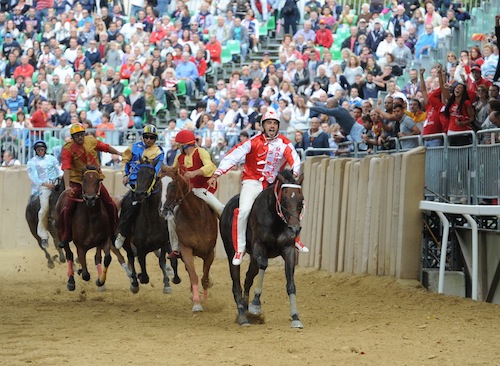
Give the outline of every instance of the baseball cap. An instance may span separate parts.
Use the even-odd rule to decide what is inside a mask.
[[[263,53],[264,56],[269,56],[270,54],[270,53],[266,51],[266,52]]]
[[[471,67],[471,71],[481,71],[481,70],[480,66],[476,65],[475,65]]]
[[[366,23],[366,19],[362,18],[358,20],[360,21],[358,22],[362,22]]]
[[[12,34],[10,33],[6,33],[5,36],[5,38],[12,38]]]
[[[319,22],[319,24],[326,24],[325,20],[323,19],[322,18]]]
[[[378,19],[376,19],[372,22],[375,24],[382,24],[382,21],[381,20],[377,18]]]

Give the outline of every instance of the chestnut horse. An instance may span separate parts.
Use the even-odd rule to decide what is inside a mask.
[[[166,193],[166,201],[161,210],[162,216],[166,218],[170,215],[175,215],[176,231],[179,241],[179,247],[185,267],[189,275],[193,297],[193,312],[204,311],[200,301],[198,281],[194,260],[195,256],[203,259],[203,275],[201,282],[203,289],[204,299],[208,299],[208,289],[212,284],[209,276],[209,272],[215,256],[214,250],[217,238],[217,217],[214,211],[209,207],[207,203],[193,194],[187,181],[178,173],[177,169],[165,168],[162,172],[173,179],[169,184]]]
[[[158,257],[160,269],[162,270],[164,287],[163,292],[169,295],[172,291],[169,278],[167,273],[166,254],[171,251],[169,239],[168,225],[160,215],[159,211],[161,204],[162,181],[158,179],[155,170],[158,158],[151,162],[141,159],[138,169],[135,187],[125,195],[121,203],[121,215],[136,215],[136,219],[132,225],[131,233],[125,241],[124,246],[132,272],[130,289],[134,294],[139,291],[139,281],[143,284],[149,283],[149,277],[146,267],[146,255],[151,252],[155,252]],[[177,272],[178,260],[173,258],[171,262],[174,272],[173,284],[177,284],[181,282]],[[135,256],[137,256],[142,272],[137,275],[135,267]]]
[[[58,259],[60,263],[64,263],[66,260],[63,251],[57,245],[60,241],[59,234],[55,225],[54,217],[55,215],[54,211],[55,209],[56,203],[59,197],[64,190],[64,184],[62,180],[59,181],[53,189],[49,198],[49,207],[47,217],[47,228],[54,241],[54,245],[58,252],[58,255],[51,256],[47,249],[41,246],[41,239],[37,233],[38,217],[38,212],[40,208],[40,203],[39,196],[34,194],[30,196],[25,213],[25,217],[29,227],[30,231],[35,239],[36,239],[39,246],[44,253],[47,260],[47,266],[52,269],[54,266],[54,260]]]
[[[290,170],[280,172],[275,183],[265,189],[259,194],[252,207],[249,217],[246,235],[247,241],[246,251],[250,254],[250,263],[246,275],[244,286],[244,293],[242,293],[240,274],[240,267],[232,264],[236,243],[233,237],[233,225],[237,224],[234,218],[234,211],[239,207],[239,195],[232,198],[226,205],[220,220],[220,231],[228,259],[233,286],[232,290],[238,313],[238,321],[240,325],[249,325],[246,313],[247,309],[252,315],[260,315],[262,311],[260,299],[263,287],[263,281],[269,258],[280,256],[285,260],[286,287],[289,298],[292,321],[291,326],[295,328],[303,328],[296,306],[296,289],[294,279],[294,272],[296,260],[296,251],[294,243],[301,229],[300,223],[304,202],[301,186],[303,175],[296,182]],[[260,274],[254,291],[254,298],[249,307],[249,291],[257,274]]]
[[[102,184],[98,168],[90,164],[83,172],[82,185],[82,195],[83,199],[68,197],[65,192],[62,193],[56,205],[56,224],[60,233],[62,223],[59,214],[65,206],[66,200],[71,199],[79,201],[73,215],[72,231],[73,233],[73,242],[77,249],[77,257],[82,267],[81,272],[83,280],[87,281],[91,279],[87,267],[86,254],[89,249],[96,248],[95,263],[97,269],[98,277],[95,284],[102,289],[105,283],[107,275],[107,271],[112,259],[110,252],[110,239],[111,231],[107,212],[105,207],[100,198],[100,188]],[[67,288],[70,292],[75,290],[74,270],[73,267],[74,256],[68,244],[64,249],[68,263],[68,277]],[[105,252],[104,261],[104,269],[101,265],[101,250]]]

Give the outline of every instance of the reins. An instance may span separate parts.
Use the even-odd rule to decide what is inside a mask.
[[[288,221],[285,216],[283,212],[284,211],[288,213],[289,213],[290,217],[293,217],[292,213],[285,207],[282,206],[281,202],[282,190],[285,188],[290,188],[297,189],[301,190],[301,185],[295,184],[291,184],[288,183],[284,184],[275,184],[274,190],[274,194],[276,199],[276,212],[281,219],[282,219],[285,224],[288,224]],[[305,210],[305,202],[304,200],[304,205],[299,217],[298,218],[299,221],[301,221]],[[280,188],[278,193],[278,187]]]

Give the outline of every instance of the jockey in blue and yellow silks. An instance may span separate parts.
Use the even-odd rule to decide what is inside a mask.
[[[141,159],[152,163],[156,158],[155,171],[157,176],[161,168],[164,157],[164,152],[162,148],[155,143],[158,137],[156,126],[151,125],[146,125],[143,130],[142,137],[142,141],[137,142],[127,148],[123,154],[122,161],[124,165],[124,171],[123,184],[135,188],[135,184],[137,179],[137,174]],[[128,192],[122,202],[121,211],[118,226],[118,234],[116,238],[115,245],[118,249],[122,247],[126,237],[130,234],[130,230],[139,210],[140,204],[134,204],[133,192]]]

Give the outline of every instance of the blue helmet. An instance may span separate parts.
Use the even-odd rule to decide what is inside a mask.
[[[44,140],[38,140],[34,143],[33,148],[35,150],[39,147],[45,147],[43,148],[47,149],[47,146]]]

